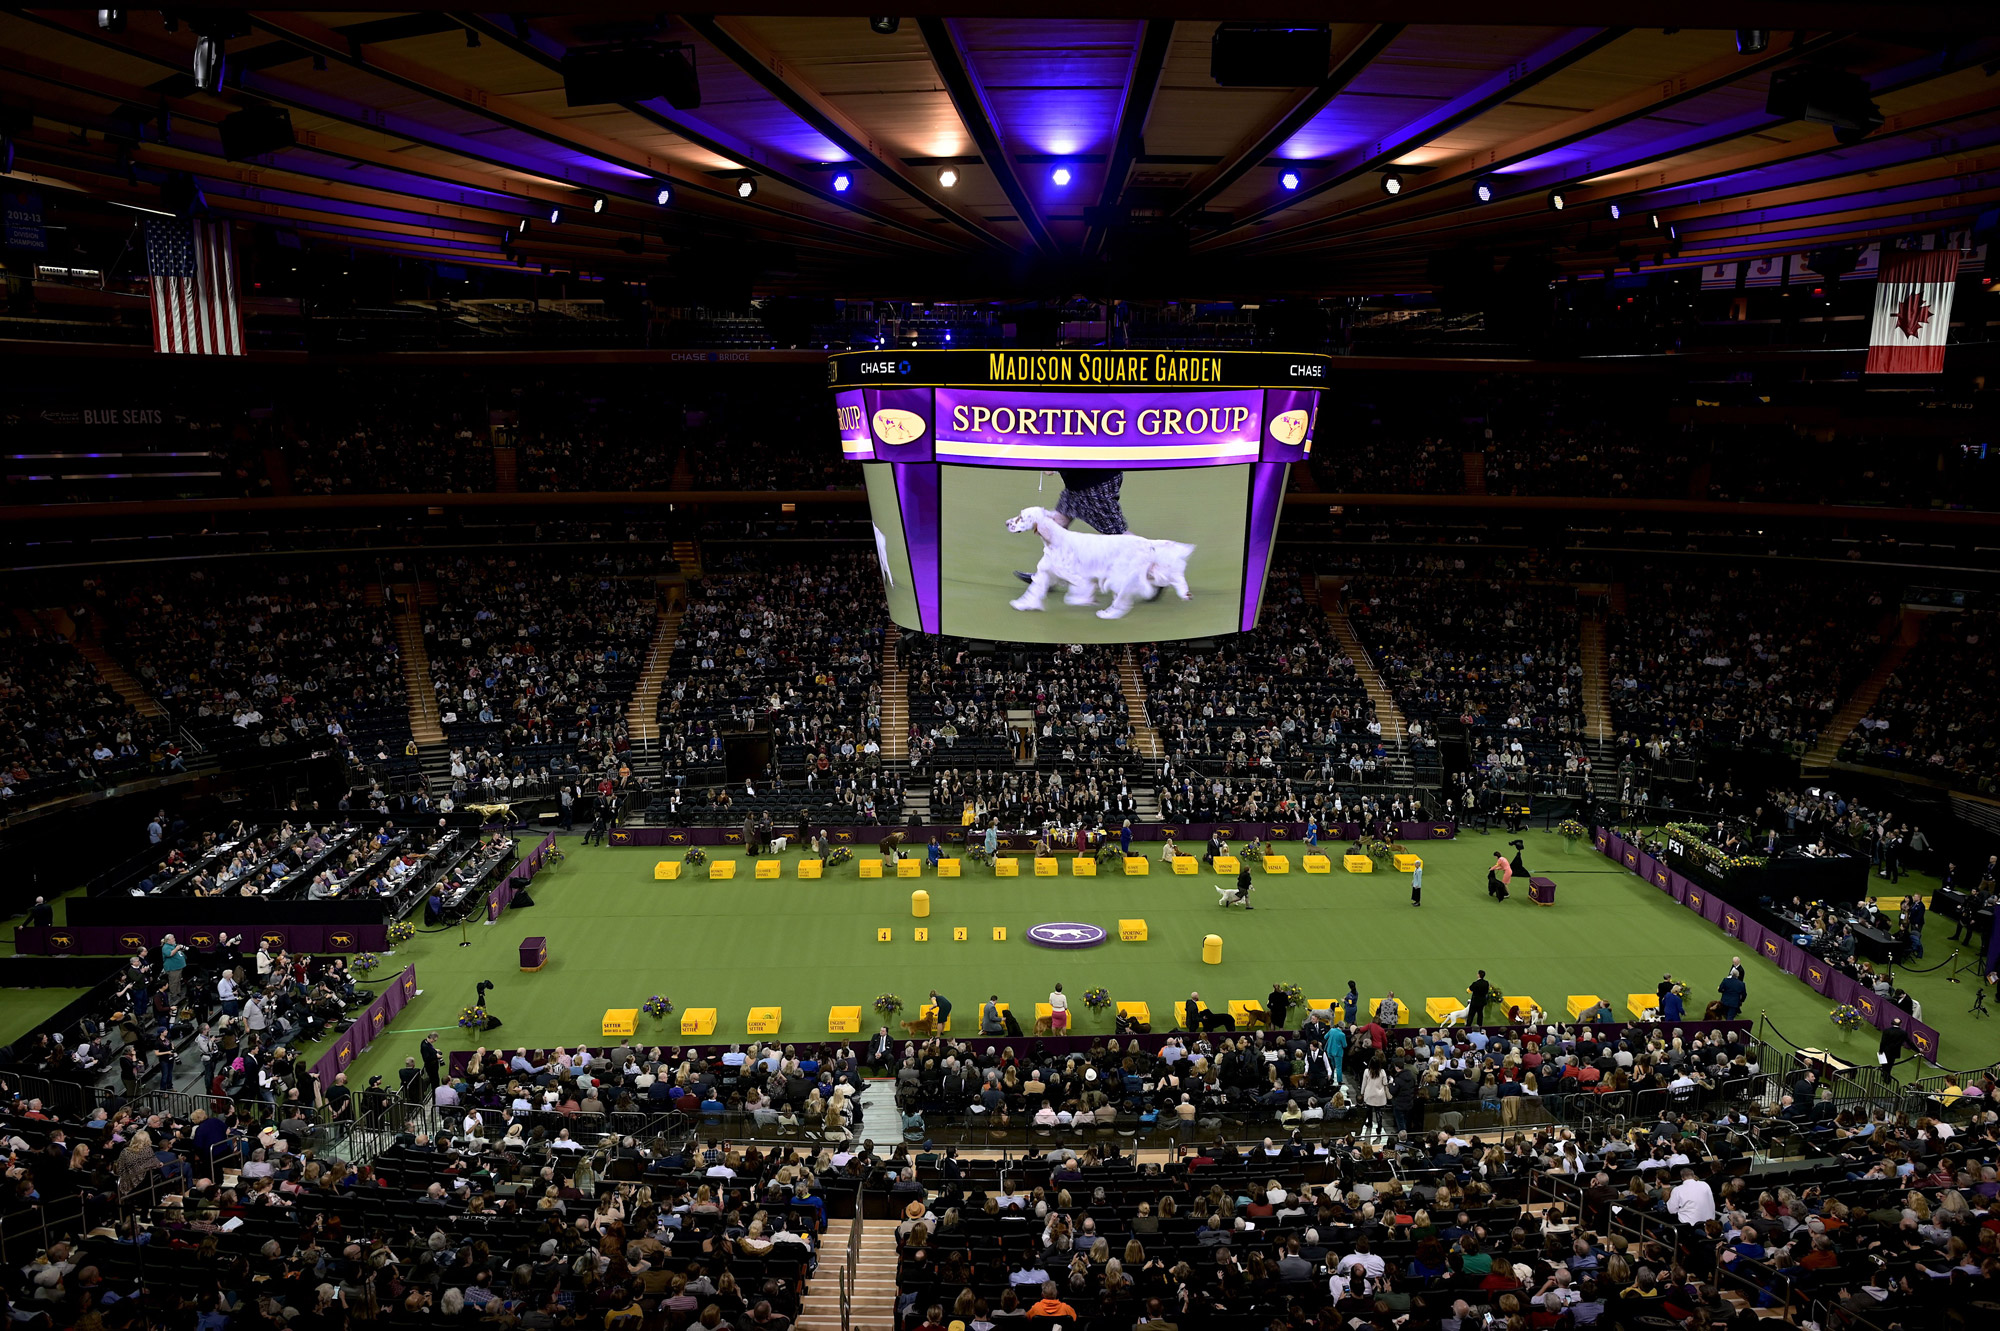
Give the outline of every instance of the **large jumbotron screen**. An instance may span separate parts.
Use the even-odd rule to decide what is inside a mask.
[[[842,453],[863,466],[890,614],[899,626],[918,631],[1016,642],[1095,643],[1184,639],[1254,628],[1290,465],[1309,457],[1326,358],[1285,353],[1129,351],[842,352],[829,365]]]

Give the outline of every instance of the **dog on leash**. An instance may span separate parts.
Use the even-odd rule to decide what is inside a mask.
[[[1191,598],[1186,578],[1186,565],[1196,546],[1181,542],[1143,538],[1131,533],[1112,535],[1075,531],[1063,526],[1049,509],[1030,505],[1004,524],[1010,533],[1034,532],[1043,543],[1043,552],[1026,591],[1009,604],[1020,611],[1041,611],[1053,583],[1065,585],[1064,604],[1091,607],[1102,592],[1111,594],[1111,605],[1096,611],[1097,618],[1111,620],[1125,617],[1137,601],[1155,599],[1162,589],[1172,588],[1183,601]]]
[[[916,1020],[901,1022],[905,1036],[931,1036],[936,1033],[934,1015],[920,1015]]]

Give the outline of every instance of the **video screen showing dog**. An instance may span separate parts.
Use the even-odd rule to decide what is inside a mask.
[[[1244,589],[1250,469],[1247,465],[1172,469],[1069,468],[1057,471],[949,465],[940,467],[940,627],[945,634],[1020,642],[1077,643],[1139,642],[1202,637],[1236,632]]]

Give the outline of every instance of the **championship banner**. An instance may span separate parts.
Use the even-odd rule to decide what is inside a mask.
[[[1865,373],[1872,374],[1935,374],[1942,373],[1960,254],[1956,249],[1928,250],[1892,250],[1882,253]]]
[[[1739,264],[1735,262],[1708,263],[1704,268],[1701,285],[1703,290],[1735,290],[1738,284]]]

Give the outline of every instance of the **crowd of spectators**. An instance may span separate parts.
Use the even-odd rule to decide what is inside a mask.
[[[227,754],[253,748],[306,754],[326,746],[342,752],[354,772],[401,757],[409,742],[406,689],[398,647],[386,605],[369,603],[366,580],[342,571],[284,567],[274,572],[199,567],[183,572],[136,577],[92,576],[83,583],[76,621],[99,620],[108,649],[206,750]]]
[[[100,789],[123,776],[182,766],[182,757],[168,725],[139,715],[69,643],[50,631],[0,624],[0,809],[21,808],[79,790]]]
[[[649,551],[615,548],[577,554],[458,556],[432,569],[439,604],[422,616],[440,721],[451,746],[452,794],[460,801],[527,789],[545,792],[574,780],[629,783],[627,709],[655,628],[654,557]]]
[[[1948,781],[1956,787],[1990,795],[2000,788],[2000,665],[1996,665],[1995,648],[2000,645],[2000,616],[1990,611],[1969,611],[1931,615],[1922,639],[1914,646],[1844,744],[1841,756],[1849,761],[1912,772]]]
[[[1810,750],[1842,700],[1875,666],[1889,609],[1885,591],[1866,582],[1817,580],[1735,569],[1710,577],[1696,577],[1680,569],[1646,569],[1626,579],[1626,613],[1610,617],[1607,693],[1615,727],[1628,754],[1657,768],[1695,755],[1704,744],[1767,750],[1798,757]]]
[[[710,788],[668,797],[676,816],[738,821],[747,813],[768,813],[785,824],[809,812],[814,821],[867,822],[870,807],[886,821],[900,821],[901,775],[884,771],[882,757],[881,643],[887,614],[872,549],[844,546],[793,547],[752,544],[708,549],[704,576],[691,589],[659,703],[666,771],[678,786]],[[765,772],[733,789],[722,786],[727,732],[747,734],[768,732],[773,752]]]

